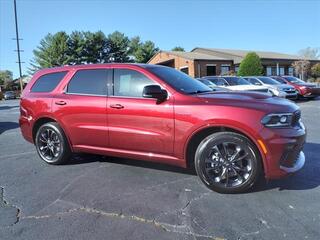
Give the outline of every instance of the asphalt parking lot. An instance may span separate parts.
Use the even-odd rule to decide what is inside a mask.
[[[197,176],[186,170],[169,166],[145,162],[83,154],[75,155],[68,165],[60,166],[52,166],[40,161],[34,147],[22,138],[18,124],[19,100],[0,101],[0,239],[131,239],[300,239],[320,239],[320,130],[319,126],[320,116],[320,97],[318,100],[299,102],[302,112],[304,122],[308,130],[308,135],[305,151],[307,161],[305,167],[297,174],[288,178],[261,184],[255,190],[245,194],[225,195],[212,192],[204,187]]]

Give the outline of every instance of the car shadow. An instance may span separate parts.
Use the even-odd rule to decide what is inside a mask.
[[[286,190],[305,190],[317,188],[320,184],[320,163],[318,155],[318,149],[320,148],[320,144],[316,143],[306,143],[304,149],[306,157],[306,162],[304,167],[300,171],[295,174],[281,179],[268,181],[262,180],[253,188],[249,190],[246,194],[251,193],[265,191],[273,189],[278,189],[279,191]],[[74,154],[72,158],[67,164],[69,165],[78,164],[83,164],[93,162],[106,162],[115,164],[131,166],[152,169],[163,171],[168,171],[196,176],[195,170],[190,169],[186,169],[174,166],[159,163],[128,159],[81,153],[79,154]]]
[[[0,122],[0,134],[1,134],[6,131],[9,130],[15,129],[19,127],[19,124],[16,122]]]
[[[0,110],[9,110],[15,108],[19,108],[19,106],[15,105],[13,106],[0,106]]]
[[[76,153],[78,154],[74,154],[67,164],[68,165],[81,164],[93,162],[106,162],[115,164],[132,166],[137,167],[152,169],[163,171],[169,171],[179,173],[194,175],[196,175],[195,171],[190,169],[187,169],[171,165],[161,163],[144,161],[142,160],[138,160],[123,158],[114,157],[98,155],[83,153]]]

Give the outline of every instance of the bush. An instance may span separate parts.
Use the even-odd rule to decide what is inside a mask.
[[[259,76],[263,74],[263,67],[261,63],[261,61],[258,55],[254,52],[251,52],[247,54],[245,58],[241,61],[238,73],[239,76]]]

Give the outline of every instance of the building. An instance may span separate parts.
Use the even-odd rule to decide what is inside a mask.
[[[151,58],[148,63],[169,66],[182,71],[193,77],[198,77],[216,75],[222,75],[227,74],[231,71],[237,72],[241,61],[245,57],[247,53],[253,51],[226,49],[204,48],[197,47],[190,52],[160,51]],[[264,68],[265,75],[269,76],[272,75],[294,75],[294,70],[291,63],[301,59],[299,56],[273,52],[255,51],[259,56]],[[314,60],[308,59],[312,64],[319,63],[320,60]]]

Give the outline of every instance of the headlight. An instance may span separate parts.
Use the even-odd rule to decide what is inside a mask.
[[[263,117],[261,121],[262,124],[267,127],[287,127],[291,126],[293,115],[293,113],[272,113],[274,114],[269,114]]]

